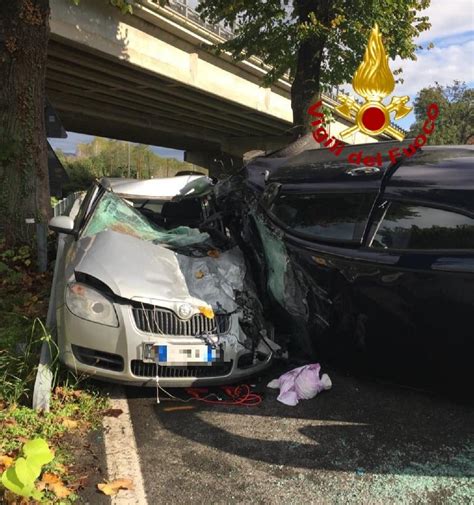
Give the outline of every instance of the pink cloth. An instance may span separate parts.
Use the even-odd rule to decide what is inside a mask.
[[[284,374],[278,379],[272,380],[267,387],[280,389],[280,393],[277,399],[282,403],[290,406],[294,406],[298,403],[300,399],[310,399],[314,397],[323,390],[328,390],[333,386],[328,374],[323,374],[320,379],[320,365],[317,363],[296,368]]]

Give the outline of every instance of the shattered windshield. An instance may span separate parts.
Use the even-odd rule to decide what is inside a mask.
[[[92,236],[106,230],[111,230],[120,233],[127,234],[142,240],[151,241],[157,244],[166,245],[175,248],[184,247],[205,242],[209,237],[208,233],[203,233],[196,229],[185,226],[181,226],[168,230],[159,227],[152,223],[138,211],[129,205],[121,198],[111,192],[106,192],[100,200],[82,235],[84,237]]]

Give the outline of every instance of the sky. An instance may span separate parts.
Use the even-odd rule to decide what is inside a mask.
[[[396,86],[394,96],[409,95],[411,103],[419,90],[433,84],[436,80],[442,85],[450,84],[455,80],[465,81],[469,87],[474,87],[474,0],[431,0],[431,6],[421,13],[429,16],[432,26],[430,30],[422,33],[416,42],[426,47],[431,41],[435,47],[430,50],[422,50],[418,52],[416,61],[395,59],[389,63],[392,69],[402,67],[404,83]],[[89,142],[94,138],[87,135],[75,133],[69,133],[67,139],[50,139],[53,148],[60,148],[67,153],[74,153],[77,143]],[[162,156],[183,159],[183,151],[158,147],[152,147],[153,151]],[[412,113],[396,123],[403,128],[407,128],[415,121]],[[192,0],[193,5],[197,1]]]
[[[416,61],[398,59],[390,63],[392,70],[402,66],[404,83],[396,85],[394,96],[409,95],[412,102],[419,90],[433,84],[436,80],[442,85],[450,84],[455,80],[465,81],[469,87],[474,87],[474,0],[432,0],[429,8],[422,12],[423,15],[428,15],[432,26],[430,30],[423,32],[417,40],[418,43],[425,46],[432,41],[435,47],[430,50],[423,50],[418,52]],[[415,121],[412,113],[397,123],[406,129]]]

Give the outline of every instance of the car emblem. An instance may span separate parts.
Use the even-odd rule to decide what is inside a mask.
[[[365,99],[365,103],[360,104],[352,97],[345,95],[339,95],[338,100],[342,103],[335,108],[342,116],[351,121],[355,121],[355,125],[342,131],[341,135],[342,139],[360,130],[367,135],[378,135],[385,132],[400,141],[404,139],[404,133],[391,125],[390,114],[394,111],[396,120],[405,117],[413,108],[405,105],[409,100],[409,96],[393,97],[387,106],[383,104],[382,100],[393,92],[395,85],[395,81],[388,64],[388,60],[382,40],[382,36],[376,23],[368,41],[363,61],[353,76],[352,85],[356,93]]]

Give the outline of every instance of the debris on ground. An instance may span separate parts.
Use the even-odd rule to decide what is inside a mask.
[[[332,387],[332,383],[328,375],[324,373],[320,378],[320,366],[317,362],[316,364],[305,365],[294,369],[282,375],[279,379],[275,379],[270,382],[267,387],[281,390],[277,400],[286,405],[293,406],[297,405],[300,399],[309,399],[313,398],[319,393],[324,390],[328,390]]]
[[[117,479],[111,482],[101,483],[97,485],[98,489],[103,493],[108,496],[113,496],[117,494],[121,490],[133,490],[134,487],[131,479],[125,479]]]

